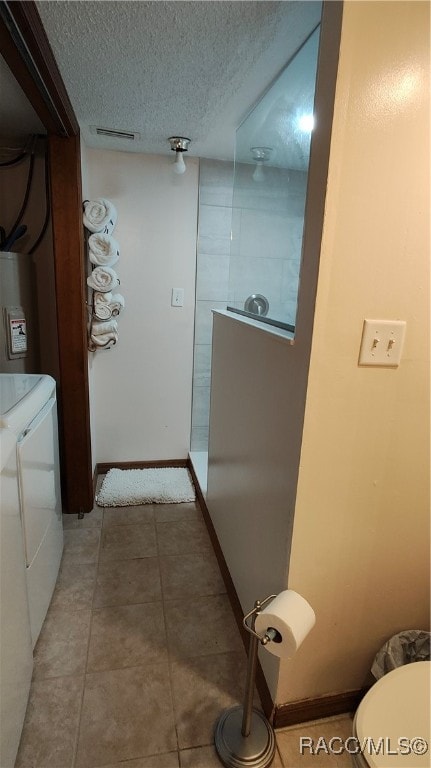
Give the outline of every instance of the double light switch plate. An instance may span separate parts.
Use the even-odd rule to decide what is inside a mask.
[[[377,320],[365,319],[363,329],[358,365],[369,366],[398,367],[400,363],[404,340],[406,327],[406,322],[399,320]]]

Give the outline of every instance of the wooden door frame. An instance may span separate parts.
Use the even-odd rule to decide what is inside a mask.
[[[70,513],[92,510],[93,496],[88,367],[86,299],[86,278],[82,213],[81,168],[79,126],[35,4],[28,1],[14,0],[0,3],[0,49],[4,59],[47,130],[50,172],[52,229],[53,236],[60,374],[59,401],[59,425],[62,465],[63,509]]]

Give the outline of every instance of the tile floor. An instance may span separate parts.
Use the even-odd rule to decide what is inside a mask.
[[[54,595],[35,650],[34,674],[16,768],[204,768],[221,768],[212,744],[214,722],[222,710],[242,701],[246,658],[200,509],[197,504],[150,505],[111,509],[97,507],[80,522],[75,516],[64,516],[64,554]],[[348,736],[351,724],[349,716],[277,731],[277,751],[273,768],[309,768],[351,766],[345,757],[299,755],[299,735]]]

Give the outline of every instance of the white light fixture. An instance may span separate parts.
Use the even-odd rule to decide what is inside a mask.
[[[272,148],[268,147],[252,147],[250,150],[252,154],[253,159],[256,163],[256,167],[252,175],[253,180],[259,183],[264,181],[265,177],[263,167],[264,163],[268,162],[272,153]]]
[[[264,181],[265,177],[262,161],[258,161],[256,164],[256,167],[252,175],[253,181],[257,182],[259,183]]]
[[[186,169],[186,167],[183,156],[184,152],[188,151],[188,147],[190,143],[190,139],[183,137],[171,137],[167,140],[170,142],[172,152],[175,151],[176,155],[173,167],[174,172],[180,175],[184,173]]]

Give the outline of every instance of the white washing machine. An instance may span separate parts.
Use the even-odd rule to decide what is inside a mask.
[[[0,528],[0,724],[0,765],[4,768],[13,768],[15,761],[25,714],[33,667],[32,642],[31,637],[26,584],[26,573],[18,491],[18,479],[15,435],[6,429],[0,428],[0,495],[1,499]]]
[[[58,573],[63,547],[62,515],[59,470],[58,436],[55,380],[51,376],[31,374],[0,374],[1,405],[0,412],[0,426],[14,435],[16,442],[17,469],[21,519],[23,534],[27,589],[32,642],[33,648],[38,637],[51,599]]]

